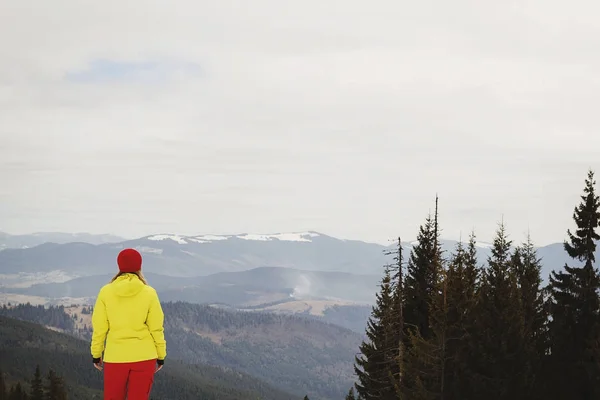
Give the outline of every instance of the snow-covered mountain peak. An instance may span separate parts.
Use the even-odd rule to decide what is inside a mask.
[[[292,232],[288,233],[262,234],[251,234],[247,233],[235,235],[215,235],[211,234],[192,236],[185,236],[173,234],[159,234],[150,236],[145,239],[155,241],[171,240],[179,244],[200,243],[211,243],[216,241],[220,241],[232,239],[239,239],[253,241],[271,241],[276,240],[280,241],[301,242],[311,242],[313,237],[322,236],[315,232]]]
[[[188,244],[187,240],[186,242],[186,237],[178,235],[168,234],[158,234],[160,235],[155,235],[147,237],[148,240],[156,241],[171,240],[176,242],[180,244]]]
[[[274,240],[286,241],[303,242],[312,242],[311,238],[319,236],[319,234],[312,232],[297,232],[293,233],[288,233],[266,234],[245,234],[236,236],[237,238],[247,240],[269,241]]]

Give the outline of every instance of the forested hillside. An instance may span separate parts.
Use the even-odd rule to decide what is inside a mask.
[[[8,386],[20,381],[25,391],[30,391],[30,380],[33,368],[38,364],[42,371],[54,370],[58,375],[64,378],[70,400],[79,399],[83,400],[102,399],[102,374],[92,367],[89,351],[89,343],[65,334],[46,329],[36,324],[0,316],[0,369],[5,372],[4,379]],[[243,373],[224,370],[216,367],[189,365],[170,359],[156,377],[152,398],[158,400],[196,400],[200,398],[210,400],[240,400],[261,398],[267,400],[294,400],[302,397],[287,394]]]
[[[324,400],[341,398],[353,380],[352,360],[362,337],[356,333],[337,326],[310,319],[266,313],[233,312],[211,307],[179,302],[164,304],[166,336],[170,344],[170,355],[192,363],[199,362],[228,366],[255,375],[269,383],[299,394],[306,393],[310,396]]]
[[[193,364],[199,363],[225,367],[246,373],[287,392],[299,395],[307,394],[315,398],[336,400],[342,397],[354,380],[352,364],[357,347],[362,339],[362,335],[344,328],[314,319],[260,312],[232,311],[204,305],[177,302],[162,304],[165,315],[165,332],[170,360],[177,359]],[[69,325],[70,320],[74,322],[74,328],[64,331],[89,341],[91,331],[85,321],[89,321],[91,307],[80,308],[80,313],[69,317],[62,307],[48,307],[25,305],[18,305],[9,307],[0,307],[0,314],[32,321],[40,320],[52,327],[61,328]]]
[[[499,224],[490,256],[484,266],[477,262],[474,232],[467,243],[458,245],[452,254],[444,254],[440,249],[437,198],[435,215],[428,217],[419,230],[418,243],[409,254],[403,254],[400,245],[394,257],[396,262],[385,268],[376,306],[372,313],[367,331],[368,339],[362,343],[354,365],[359,379],[347,399],[410,400],[590,400],[600,398],[600,274],[594,266],[600,216],[600,199],[596,193],[594,174],[590,170],[580,202],[573,211],[574,228],[568,229],[564,250],[572,260],[561,269],[553,272],[546,287],[542,286],[540,260],[531,238],[514,246],[504,222]]]

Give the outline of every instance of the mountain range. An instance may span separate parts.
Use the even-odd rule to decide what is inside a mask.
[[[314,271],[333,271],[360,274],[380,274],[383,265],[390,262],[390,257],[384,253],[394,248],[396,244],[385,245],[355,240],[344,240],[316,232],[299,232],[295,233],[185,236],[173,234],[157,234],[131,240],[121,240],[113,235],[69,234],[61,233],[12,236],[5,234],[0,235],[0,269],[1,274],[53,272],[60,271],[71,277],[77,277],[112,273],[115,269],[116,254],[123,248],[134,247],[144,254],[144,271],[167,276],[191,277],[204,276],[216,273],[243,271],[261,267],[280,267]],[[544,276],[552,269],[556,269],[571,261],[563,249],[562,242],[536,248],[544,266]],[[479,261],[483,264],[490,255],[491,243],[478,242]],[[442,248],[448,254],[454,250],[458,241],[442,239]],[[414,242],[403,242],[406,258]],[[26,242],[33,245],[25,248],[21,244]]]
[[[16,235],[12,235],[4,232],[0,232],[0,250],[8,248],[30,248],[45,243],[61,243],[84,242],[92,244],[98,244],[116,242],[123,242],[125,238],[110,234],[92,234],[83,232],[79,233],[47,232],[39,232],[30,234]]]
[[[293,233],[185,236],[173,234],[157,234],[131,240],[102,242],[115,236],[77,234],[78,241],[62,243],[47,242],[26,248],[7,248],[0,251],[0,302],[8,301],[56,304],[76,301],[82,304],[90,304],[101,286],[110,280],[116,271],[116,255],[122,248],[133,247],[142,252],[144,259],[143,269],[151,285],[156,287],[163,301],[183,301],[202,304],[218,304],[224,307],[242,310],[250,309],[286,313],[298,313],[326,318],[334,317],[345,327],[360,328],[365,320],[365,311],[373,301],[384,265],[393,261],[388,254],[396,244],[385,245],[355,240],[340,239],[312,231]],[[545,279],[551,269],[560,269],[567,262],[571,263],[560,242],[536,249],[543,265],[543,275]],[[483,264],[490,254],[492,244],[477,242],[479,262]],[[452,240],[442,240],[442,247],[447,257],[455,249],[457,242]],[[416,242],[403,242],[405,261]],[[66,239],[69,234],[53,234],[49,237]],[[10,246],[9,241],[3,241],[2,246]],[[93,243],[82,241],[89,237]]]

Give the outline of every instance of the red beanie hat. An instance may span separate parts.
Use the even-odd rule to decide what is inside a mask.
[[[117,262],[119,267],[120,272],[126,273],[127,272],[136,272],[141,270],[142,261],[142,257],[140,253],[134,249],[125,249],[120,252],[117,258]]]

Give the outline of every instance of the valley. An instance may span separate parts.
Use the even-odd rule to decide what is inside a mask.
[[[341,398],[353,383],[353,356],[364,335],[341,327],[314,319],[260,312],[233,311],[209,306],[178,302],[162,304],[165,314],[165,334],[168,345],[168,365],[174,361],[195,365],[210,365],[241,372],[279,389],[300,396],[307,393],[311,398],[334,400]],[[88,306],[47,307],[22,304],[0,307],[0,315],[21,320],[35,321],[53,330],[74,336],[90,343],[90,310]]]

